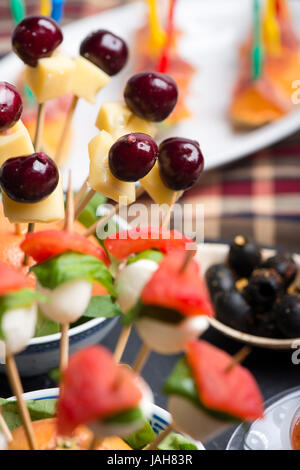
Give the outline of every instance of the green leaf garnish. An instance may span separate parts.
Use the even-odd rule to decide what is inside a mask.
[[[198,450],[197,446],[182,435],[177,433],[171,433],[163,440],[157,448],[159,450]]]
[[[79,222],[87,228],[88,228],[94,224],[99,218],[96,214],[97,212],[98,207],[103,204],[107,201],[107,198],[103,195],[99,193],[96,193],[86,206],[80,215],[78,219]]]
[[[84,317],[93,318],[110,318],[121,315],[122,311],[117,303],[112,301],[112,298],[108,295],[104,295],[100,296],[93,296],[90,301],[89,305],[83,315]]]
[[[113,279],[108,269],[102,261],[92,256],[68,251],[55,257],[53,257],[42,263],[37,264],[30,269],[36,276],[40,284],[44,287],[52,290],[62,284],[75,279],[83,278],[91,282],[95,281],[104,286],[111,295],[116,297],[116,294],[113,283]]]
[[[121,412],[103,420],[105,423],[116,424],[127,424],[133,422],[137,420],[142,420],[143,418],[143,414],[140,408],[138,407],[128,410]]]
[[[40,337],[49,335],[57,333],[60,331],[60,327],[59,323],[55,322],[49,318],[45,316],[39,311],[38,314],[35,333],[35,337]]]
[[[30,413],[31,419],[34,421],[53,417],[55,415],[57,399],[43,399],[39,400],[34,400],[26,401],[27,407]],[[10,401],[0,398],[0,404],[2,407],[3,416],[10,430],[12,430],[22,425],[22,421],[19,413],[18,406],[16,401]]]
[[[128,259],[127,263],[128,265],[143,259],[145,259],[153,261],[157,263],[160,263],[164,256],[160,251],[156,250],[145,250],[134,255]]]
[[[130,447],[131,447],[135,450],[139,450],[142,449],[149,444],[154,440],[156,436],[150,424],[146,419],[143,426],[136,432],[131,435],[125,439],[124,439]]]
[[[35,302],[46,302],[48,297],[36,291],[29,289],[25,288],[18,291],[9,293],[4,295],[0,297],[0,315],[4,314],[6,311],[14,309],[23,308],[27,308],[31,306]]]

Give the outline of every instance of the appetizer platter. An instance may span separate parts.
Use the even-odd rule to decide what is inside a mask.
[[[222,0],[212,2],[202,2],[191,0],[193,16],[185,6],[185,2],[178,0],[175,13],[175,27],[181,32],[178,38],[178,49],[181,58],[197,70],[189,85],[189,90],[185,97],[185,102],[192,116],[175,125],[174,131],[166,128],[158,138],[162,139],[175,134],[198,139],[207,158],[206,163],[207,169],[230,161],[258,150],[287,136],[299,129],[299,109],[295,105],[290,113],[271,123],[258,129],[237,131],[229,120],[229,110],[240,66],[239,48],[247,39],[252,27],[251,23],[253,4],[251,0],[240,2],[236,0],[227,0],[226,6]],[[62,52],[74,57],[78,52],[81,40],[93,30],[109,26],[113,32],[121,35],[127,41],[130,51],[128,63],[120,74],[116,76],[109,86],[104,88],[97,97],[97,106],[93,107],[82,99],[78,103],[73,122],[73,136],[69,154],[71,159],[65,169],[66,175],[68,166],[72,168],[74,189],[78,189],[82,182],[82,174],[88,175],[88,164],[86,158],[82,159],[82,155],[87,155],[87,144],[97,131],[89,123],[95,120],[101,103],[113,101],[121,95],[125,80],[138,69],[134,61],[136,31],[146,23],[148,7],[145,0],[105,12],[73,23],[64,28],[65,35]],[[0,69],[2,79],[17,85],[19,75],[23,69],[23,64],[12,54],[1,60]],[[297,1],[290,1],[290,8],[294,31],[298,32],[300,21],[300,9]],[[50,151],[47,145],[47,152],[52,156],[51,150],[54,146],[49,129]],[[291,95],[298,90],[292,88]]]

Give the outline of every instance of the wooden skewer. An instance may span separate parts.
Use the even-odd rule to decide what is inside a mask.
[[[70,325],[69,323],[62,323],[61,326],[60,354],[60,365],[59,363],[61,378],[64,371],[68,364],[69,354],[69,338],[68,333]],[[72,187],[72,180],[71,169],[69,172],[68,190],[67,193],[66,212],[64,224],[64,229],[71,232],[73,228],[74,218],[74,203]]]
[[[114,359],[118,364],[121,360],[128,341],[132,328],[132,326],[124,326],[118,339],[118,340],[114,353]]]
[[[67,137],[70,126],[77,106],[79,98],[76,96],[74,96],[70,107],[65,120],[64,126],[58,145],[54,158],[54,160],[58,166],[60,166],[64,148],[65,141]]]
[[[68,364],[69,354],[69,339],[68,335],[69,327],[69,323],[64,323],[66,324],[61,324],[61,330],[60,351],[60,363],[59,361],[60,377],[64,376],[63,375],[63,373],[66,368]]]
[[[28,227],[27,233],[31,233],[34,232],[35,227],[35,223],[30,223],[29,222]],[[24,255],[23,265],[26,266],[28,265],[29,261],[29,255],[27,254]]]
[[[95,194],[97,192],[91,188],[75,210],[75,220],[79,217],[82,212],[87,204],[88,204]]]
[[[186,255],[181,267],[180,268],[178,272],[179,272],[179,274],[185,273],[184,272],[190,262],[194,256],[195,255],[195,251],[197,251],[197,250],[196,246],[195,249],[191,249],[187,251]]]
[[[87,177],[79,190],[76,195],[74,199],[75,208],[76,207],[78,206],[80,202],[87,190],[88,186],[88,177]]]
[[[15,228],[14,234],[17,235],[21,235],[22,233],[22,227],[20,223],[16,223],[14,224]]]
[[[144,450],[155,450],[166,437],[174,430],[172,422],[166,428],[157,435],[156,439],[149,444]]]
[[[0,428],[2,431],[4,435],[7,442],[10,443],[13,439],[11,432],[3,416],[2,412],[2,408],[0,405]]]
[[[96,231],[101,229],[110,219],[112,217],[116,214],[120,207],[120,203],[117,203],[105,216],[98,220],[86,231],[84,235],[87,237],[94,234]],[[137,189],[136,194],[136,200],[145,192],[144,188],[141,186]]]
[[[136,373],[140,373],[149,357],[151,352],[151,349],[144,343],[143,343],[137,355],[132,367],[133,369]]]
[[[162,229],[167,229],[167,228],[169,224],[173,209],[177,199],[177,193],[175,190],[170,204],[168,210],[163,219],[162,226],[161,224]]]
[[[233,357],[232,355],[232,361],[226,368],[226,372],[229,372],[235,365],[239,364],[244,361],[245,358],[251,353],[252,349],[248,346],[245,346],[237,352]]]
[[[16,396],[17,401],[20,414],[24,428],[27,439],[31,450],[37,450],[37,444],[29,412],[24,400],[23,395],[23,389],[22,385],[16,365],[14,358],[11,354],[7,353],[6,356],[6,368],[10,385],[14,395]]]
[[[40,103],[38,106],[38,111],[36,128],[34,140],[34,146],[35,152],[39,152],[41,150],[42,142],[42,137],[44,125],[45,113],[45,103]]]

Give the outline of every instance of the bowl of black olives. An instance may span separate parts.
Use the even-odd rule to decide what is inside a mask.
[[[300,339],[300,255],[293,254],[285,250],[261,249],[252,241],[241,235],[237,235],[231,244],[205,244],[199,247],[198,258],[205,276],[208,288],[215,311],[215,318],[211,318],[211,326],[227,336],[251,345],[274,349],[290,349],[295,342]]]

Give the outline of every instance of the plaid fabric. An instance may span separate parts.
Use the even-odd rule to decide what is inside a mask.
[[[300,166],[298,161],[300,154],[300,133],[280,143],[248,157],[218,169],[206,172],[203,176],[200,186],[191,190],[184,195],[183,202],[190,203],[203,203],[205,210],[205,238],[216,240],[230,240],[238,233],[242,233],[251,237],[263,245],[277,245],[300,251],[300,239],[299,235],[300,217]],[[124,4],[127,0],[66,0],[65,7],[64,23],[85,16],[91,15],[108,8]],[[10,36],[13,26],[8,0],[0,0],[0,55],[10,50]],[[26,0],[27,14],[38,12],[39,0]]]

